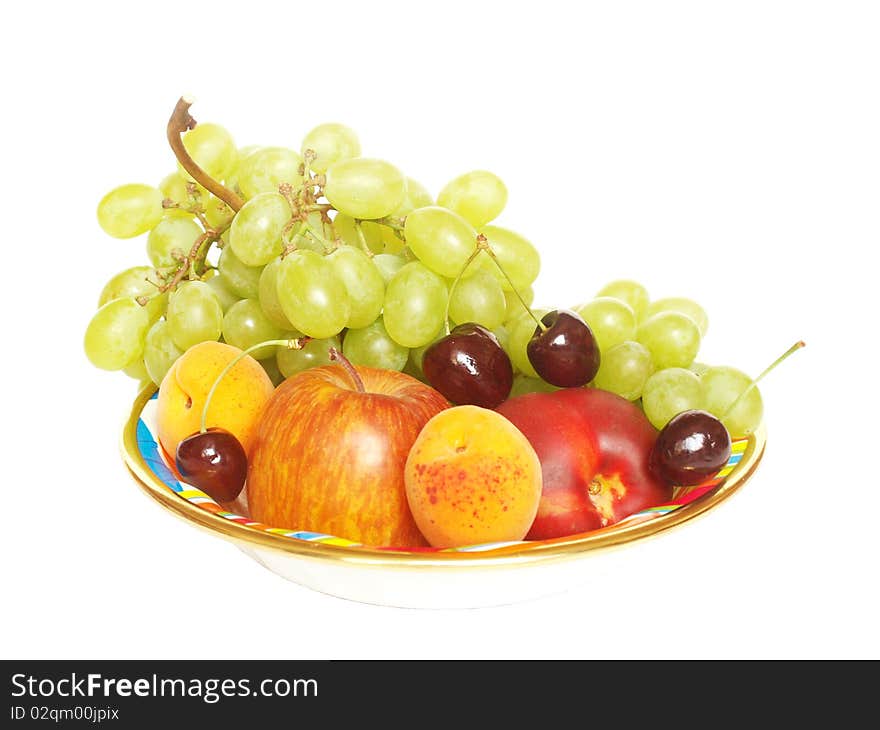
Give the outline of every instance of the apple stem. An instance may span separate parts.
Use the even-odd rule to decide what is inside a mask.
[[[214,381],[207,395],[202,411],[200,423],[200,433],[205,433],[207,430],[207,416],[210,403],[219,384],[229,371],[243,358],[258,349],[270,346],[281,346],[291,349],[301,349],[313,338],[307,337],[283,340],[270,340],[258,343],[245,349],[237,355],[223,368]]]
[[[525,301],[520,293],[499,261],[495,253],[491,248],[488,240],[483,233],[478,235],[478,250],[484,250],[490,257],[509,285],[523,307],[536,324],[539,329],[543,332],[547,331],[547,326],[535,316],[534,312]]]
[[[366,389],[361,378],[353,364],[338,350],[334,347],[329,347],[329,353],[330,359],[338,362],[344,368],[351,378],[355,385],[358,392],[362,393],[366,393]]]
[[[235,193],[214,179],[193,160],[183,143],[182,134],[196,127],[196,120],[190,115],[189,110],[194,101],[184,95],[178,101],[167,124],[167,138],[176,158],[187,173],[197,182],[217,197],[224,201],[236,213],[243,207],[244,201]]]
[[[805,341],[798,341],[772,363],[756,378],[752,381],[749,385],[728,407],[718,420],[723,420],[739,403],[761,380],[787,358],[799,349],[805,347]]]

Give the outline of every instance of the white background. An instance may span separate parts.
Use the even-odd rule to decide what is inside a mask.
[[[388,3],[188,2],[14,4],[4,14],[2,143],[3,351],[3,493],[0,652],[4,658],[515,658],[880,657],[878,624],[877,299],[880,180],[880,22],[871,2]],[[508,183],[510,204],[499,221],[528,235],[543,253],[536,304],[573,305],[615,277],[637,278],[656,296],[687,295],[703,303],[712,322],[699,359],[756,373],[798,338],[809,345],[763,383],[769,439],[766,457],[754,479],[726,504],[660,540],[644,542],[583,573],[562,595],[506,607],[465,611],[416,611],[365,606],[318,594],[273,576],[230,545],[176,519],[146,498],[127,475],[118,453],[118,434],[137,386],[125,376],[92,369],[82,352],[82,335],[105,280],[122,268],[146,262],[143,240],[110,240],[97,226],[94,207],[106,190],[127,181],[157,182],[175,167],[163,137],[167,116],[181,93],[194,94],[196,119],[226,124],[239,142],[293,146],[314,124],[335,119],[357,128],[366,154],[388,158],[436,193],[447,179],[472,168],[491,168]]]

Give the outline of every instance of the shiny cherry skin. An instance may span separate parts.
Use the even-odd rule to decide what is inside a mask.
[[[465,323],[455,327],[449,334],[432,344],[425,352],[423,358],[423,370],[429,384],[455,405],[475,405],[491,409],[496,407],[509,397],[513,382],[513,371],[511,361],[492,332],[478,324]]]
[[[220,428],[210,428],[206,431],[196,433],[182,440],[177,447],[175,460],[178,471],[186,481],[204,492],[218,502],[228,502],[234,500],[243,489],[247,474],[247,456],[241,443],[232,433]]]
[[[649,456],[649,468],[656,476],[673,485],[690,486],[699,484],[714,476],[727,464],[731,454],[731,441],[729,433],[721,421],[707,412],[699,410],[689,410],[676,415],[660,432]]]
[[[530,362],[540,377],[547,382],[558,387],[577,387],[585,385],[593,380],[599,368],[600,360],[600,352],[593,332],[584,320],[577,313],[567,310],[556,310],[545,315],[541,321],[547,329],[537,328],[527,345],[527,355]]]

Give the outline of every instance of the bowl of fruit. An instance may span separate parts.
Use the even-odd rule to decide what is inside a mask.
[[[332,595],[383,605],[430,607],[496,605],[559,591],[590,576],[578,566],[614,547],[636,544],[711,510],[746,483],[761,459],[766,443],[761,396],[755,380],[733,367],[701,365],[696,358],[709,321],[702,307],[683,297],[652,300],[643,286],[631,281],[612,281],[587,302],[569,308],[535,309],[531,290],[540,270],[539,252],[526,237],[492,223],[507,203],[504,183],[488,171],[469,172],[448,183],[435,198],[388,162],[361,156],[358,138],[343,124],[322,124],[306,135],[300,151],[275,146],[238,149],[223,126],[194,123],[185,97],[172,112],[166,133],[179,167],[156,187],[132,183],[112,190],[98,204],[98,223],[115,238],[146,236],[148,264],[128,268],[107,282],[85,334],[85,354],[98,368],[123,371],[141,383],[122,434],[122,456],[137,485],[170,512],[234,544],[267,568],[289,580]]]

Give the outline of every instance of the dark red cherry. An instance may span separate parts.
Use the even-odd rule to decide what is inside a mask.
[[[545,315],[541,321],[547,329],[537,328],[527,346],[527,355],[530,362],[540,377],[547,382],[558,387],[576,387],[585,385],[593,380],[599,368],[600,356],[598,345],[591,329],[579,315],[569,310],[556,310]]]
[[[513,371],[510,359],[492,332],[477,324],[467,323],[457,326],[447,335],[429,346],[423,355],[423,371],[429,383],[455,405],[475,405],[487,408],[495,408],[509,396],[513,381]]]
[[[247,472],[247,459],[245,451],[238,439],[232,433],[220,428],[211,428],[206,431],[196,433],[184,439],[178,444],[175,460],[178,471],[186,481],[204,492],[218,502],[226,502],[234,500],[240,493],[245,483]]]
[[[727,430],[720,420],[705,411],[689,409],[673,417],[660,432],[649,456],[649,468],[657,476],[672,485],[691,486],[699,484],[716,475],[728,462],[731,452],[731,439]]]

